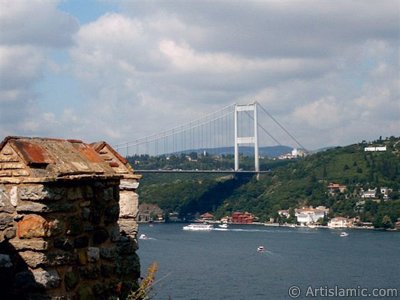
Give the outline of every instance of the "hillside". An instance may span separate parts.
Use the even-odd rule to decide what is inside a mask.
[[[295,161],[270,161],[271,174],[261,175],[259,182],[253,178],[212,177],[203,175],[201,177],[178,175],[172,176],[150,175],[146,175],[139,190],[141,201],[157,204],[166,211],[177,211],[182,216],[209,211],[220,217],[237,210],[253,212],[262,222],[272,217],[277,217],[277,210],[294,208],[306,205],[318,206],[323,204],[331,209],[331,216],[359,217],[363,222],[373,222],[379,228],[382,224],[383,216],[389,216],[393,224],[400,216],[400,139],[392,137],[385,140],[378,140],[371,144],[362,143],[330,149]],[[346,192],[332,194],[328,193],[328,184],[332,182],[346,186]],[[361,192],[374,188],[378,188],[377,199],[365,199],[361,197]],[[365,147],[372,146],[386,146],[387,150],[383,152],[364,152]],[[389,199],[384,201],[384,195],[378,192],[384,187],[390,189]]]

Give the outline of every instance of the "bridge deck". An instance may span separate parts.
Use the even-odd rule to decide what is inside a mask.
[[[217,173],[224,174],[259,174],[268,173],[271,171],[258,171],[260,172],[254,171],[247,171],[241,170],[243,171],[225,170],[140,170],[134,169],[135,173],[183,173],[181,174],[188,173],[212,173],[219,174]]]

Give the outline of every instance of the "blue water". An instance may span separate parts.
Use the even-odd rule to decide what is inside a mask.
[[[340,231],[325,229],[291,228],[275,228],[260,226],[232,226],[226,231],[197,232],[183,231],[182,224],[156,224],[152,225],[140,225],[139,234],[145,234],[151,239],[138,241],[143,276],[151,262],[156,261],[159,269],[156,275],[156,283],[153,290],[153,299],[247,299],[291,299],[288,294],[288,290],[292,285],[302,290],[299,299],[313,298],[322,300],[321,294],[315,294],[309,289],[322,288],[365,288],[369,291],[374,288],[398,288],[400,297],[400,233],[363,230],[347,230],[349,237],[339,237]],[[265,246],[267,251],[260,253],[256,251],[259,245]],[[351,299],[367,299],[360,297],[354,297]]]

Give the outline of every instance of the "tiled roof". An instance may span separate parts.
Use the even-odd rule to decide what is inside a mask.
[[[79,140],[73,140],[46,138],[12,137],[7,137],[0,144],[0,177],[25,177],[56,178],[79,175],[96,176],[117,176],[112,167],[102,159],[92,146]]]
[[[142,175],[135,174],[127,159],[124,158],[107,143],[103,141],[101,142],[96,142],[89,145],[99,154],[103,161],[104,161],[110,165],[116,174],[122,175],[126,178],[140,179]]]

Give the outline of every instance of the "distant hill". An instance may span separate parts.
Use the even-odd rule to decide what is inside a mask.
[[[400,218],[400,138],[393,137],[383,140],[378,140],[372,143],[362,143],[341,147],[331,148],[308,156],[302,159],[288,161],[272,160],[270,164],[271,174],[261,175],[258,181],[254,178],[244,177],[235,178],[204,175],[197,177],[193,175],[180,175],[164,177],[156,175],[146,175],[139,189],[140,201],[155,203],[167,211],[176,211],[183,216],[197,213],[212,212],[218,217],[230,214],[235,211],[247,211],[255,214],[262,222],[272,217],[276,218],[278,210],[299,207],[305,205],[317,206],[323,205],[331,209],[330,216],[358,217],[362,222],[373,222],[376,227],[381,227],[383,223],[390,227]],[[365,199],[361,197],[361,190],[376,189],[380,191],[383,186],[390,190],[389,199],[385,200],[379,191],[374,199]],[[347,186],[346,192],[329,195],[327,185],[332,182]],[[386,147],[386,151],[364,151],[368,146],[381,146]],[[207,161],[208,166],[221,164],[221,160],[214,160],[209,157],[204,157]],[[198,162],[189,162],[200,166],[203,163],[199,157]]]
[[[259,155],[268,157],[273,158],[279,157],[280,155],[288,153],[294,149],[292,147],[281,145],[276,146],[271,146],[259,147]],[[204,148],[189,150],[182,152],[174,153],[179,154],[183,153],[188,154],[192,152],[199,153],[203,153],[205,152],[211,155],[234,155],[234,147],[220,147],[218,148]],[[254,147],[246,146],[239,147],[239,152],[243,155],[250,156],[254,156]]]

